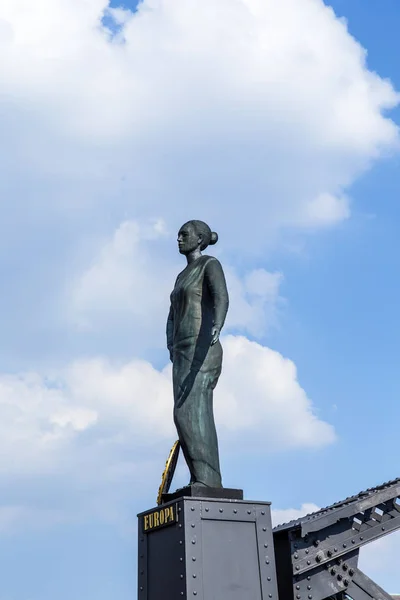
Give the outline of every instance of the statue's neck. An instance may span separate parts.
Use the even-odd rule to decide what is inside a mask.
[[[191,252],[186,256],[188,265],[192,263],[202,256],[200,249],[195,249],[195,250]]]

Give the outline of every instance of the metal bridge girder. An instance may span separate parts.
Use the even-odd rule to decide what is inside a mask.
[[[279,595],[286,600],[327,600],[333,597],[344,598],[346,593],[353,600],[392,600],[390,596],[357,568],[360,547],[400,528],[400,478],[375,488],[373,488],[290,523],[279,526],[274,529],[274,540],[277,568]]]

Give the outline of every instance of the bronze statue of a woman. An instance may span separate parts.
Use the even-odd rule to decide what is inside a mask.
[[[167,343],[173,367],[174,417],[181,445],[191,476],[190,484],[212,487],[222,487],[219,459],[218,444],[213,412],[213,391],[220,376],[222,364],[222,349],[219,339],[220,332],[224,324],[229,304],[228,294],[224,275],[220,262],[214,257],[202,255],[202,251],[217,242],[218,237],[203,221],[193,220],[183,225],[178,234],[178,242],[179,252],[187,257],[187,266],[178,276],[171,297],[171,305],[167,325]]]

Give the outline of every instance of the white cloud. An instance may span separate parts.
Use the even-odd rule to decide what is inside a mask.
[[[400,532],[397,531],[376,541],[360,549],[359,568],[366,573],[366,574],[389,592],[398,593],[400,588],[398,576],[398,570],[400,547]]]
[[[151,223],[141,223],[134,221],[125,221],[117,228],[112,237],[104,242],[95,254],[90,265],[83,268],[72,283],[67,284],[66,310],[74,323],[84,329],[108,329],[119,326],[124,330],[129,326],[139,341],[141,349],[147,344],[165,345],[165,325],[169,307],[169,297],[177,275],[185,266],[184,258],[173,258],[177,253],[173,236],[168,233],[162,221]],[[225,331],[232,330],[249,333],[260,340],[270,327],[277,324],[279,306],[284,302],[278,292],[284,276],[280,272],[271,273],[262,268],[250,270],[240,277],[234,268],[224,265],[230,297],[230,304]]]
[[[150,498],[157,486],[166,455],[176,435],[172,417],[172,389],[170,364],[162,370],[155,369],[149,362],[137,359],[126,362],[116,362],[102,358],[80,359],[54,371],[0,375],[0,486],[2,490],[2,504],[0,508],[0,530],[5,533],[45,527],[92,518],[117,523],[125,519],[125,506],[131,501],[132,481]],[[229,336],[224,339],[224,369],[215,396],[216,421],[225,462],[234,457],[239,442],[241,450],[250,453],[257,447],[258,452],[267,454],[296,449],[320,447],[335,441],[334,428],[315,416],[311,403],[297,381],[294,365],[272,350],[240,337]],[[186,480],[186,468],[182,464],[178,474],[178,480]],[[289,516],[286,511],[277,514]]]
[[[162,221],[143,224],[133,221],[125,221],[117,228],[111,239],[105,241],[93,259],[92,263],[76,276],[75,281],[67,286],[67,308],[73,321],[82,328],[108,329],[118,325],[123,327],[134,326],[136,336],[144,336],[148,339],[157,336],[164,330],[169,306],[169,296],[178,272],[177,264],[165,257],[163,242],[167,234]]]
[[[350,217],[350,211],[348,198],[345,197],[337,198],[331,194],[327,193],[323,193],[312,200],[305,205],[304,219],[305,225],[317,227],[326,224],[334,224]]]
[[[43,0],[33,3],[26,0],[3,0],[0,9],[0,38],[4,51],[0,74],[2,96],[11,100],[3,105],[0,119],[2,130],[9,139],[2,162],[6,180],[14,190],[17,164],[29,184],[20,202],[71,211],[72,205],[93,229],[93,214],[107,216],[111,201],[118,219],[126,212],[136,217],[162,215],[174,225],[195,212],[224,231],[226,244],[251,253],[275,242],[277,231],[283,228],[325,227],[348,217],[350,208],[343,191],[370,162],[397,145],[397,128],[382,113],[399,101],[390,84],[366,69],[364,50],[347,32],[346,24],[319,0],[144,0],[134,16],[123,10],[112,13],[121,25],[123,42],[112,40],[100,21],[108,5],[107,0]]]
[[[278,272],[269,272],[262,268],[251,270],[240,278],[232,267],[226,267],[225,271],[230,297],[230,305],[226,323],[226,329],[234,329],[249,333],[259,339],[263,337],[271,326],[277,325],[279,313],[279,306],[283,304],[283,299],[279,294],[280,286],[283,280],[283,275]]]
[[[216,395],[216,414],[227,431],[242,431],[248,434],[247,444],[250,448],[255,444],[263,444],[270,449],[276,449],[300,447],[317,447],[332,443],[335,438],[333,427],[318,418],[309,399],[297,379],[297,372],[294,363],[277,352],[243,337],[228,336],[224,341],[224,371]]]
[[[47,259],[64,243],[75,249],[85,239],[123,223],[75,282],[73,316],[83,326],[97,330],[103,321],[107,328],[135,319],[138,344],[159,328],[176,271],[162,249],[164,232],[156,227],[144,233],[133,220],[161,216],[174,231],[186,218],[201,217],[219,230],[228,258],[223,264],[235,264],[234,253],[257,253],[283,239],[286,229],[326,228],[348,218],[351,211],[346,189],[370,163],[398,146],[398,129],[383,113],[399,101],[391,85],[367,69],[364,49],[349,35],[345,25],[319,0],[143,0],[135,17],[126,11],[112,13],[122,26],[121,37],[113,40],[100,23],[108,0],[2,0],[0,7],[0,95],[4,100],[0,112],[0,127],[7,142],[0,150],[0,169],[6,197],[12,197],[16,213],[1,222],[2,242],[19,243],[27,230],[41,241],[51,235]],[[89,488],[96,478],[107,477],[117,482],[136,471],[135,461],[155,438],[163,445],[174,439],[169,368],[160,372],[148,362],[137,359],[120,364],[105,359],[79,360],[53,373],[25,373],[0,376],[0,476],[67,472],[70,478],[83,478]],[[249,450],[257,444],[266,452],[276,449],[317,447],[334,441],[334,429],[320,418],[298,381],[295,365],[276,352],[248,340],[229,336],[225,341],[224,371],[216,393],[216,409],[223,446],[240,439]],[[241,278],[232,266],[231,326],[256,335],[273,323],[279,303],[280,274],[251,269]],[[14,520],[28,508],[6,508],[0,519]],[[24,279],[37,257],[29,251],[24,262]]]
[[[321,508],[312,503],[303,503],[299,509],[292,508],[286,509],[272,509],[271,513],[273,526],[275,526],[290,522],[290,521],[295,520],[317,511]]]
[[[106,359],[80,360],[56,372],[44,374],[1,375],[0,383],[0,476],[36,472],[59,473],[60,468],[73,475],[78,463],[81,476],[86,476],[90,470],[93,476],[108,477],[108,470],[114,471],[126,461],[121,458],[129,454],[128,464],[140,459],[156,444],[169,445],[176,435],[172,419],[172,389],[169,366],[160,372],[147,362],[138,360],[116,365]],[[216,417],[221,438],[228,452],[232,441],[245,440],[249,451],[256,444],[266,453],[290,448],[319,447],[334,441],[334,429],[314,415],[311,403],[297,381],[295,366],[279,354],[243,338],[228,336],[224,341],[224,371],[215,397]]]

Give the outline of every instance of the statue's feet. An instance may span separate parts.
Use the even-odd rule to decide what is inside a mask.
[[[204,487],[210,487],[208,486],[202,482],[198,481],[191,481],[189,484],[189,486]]]

